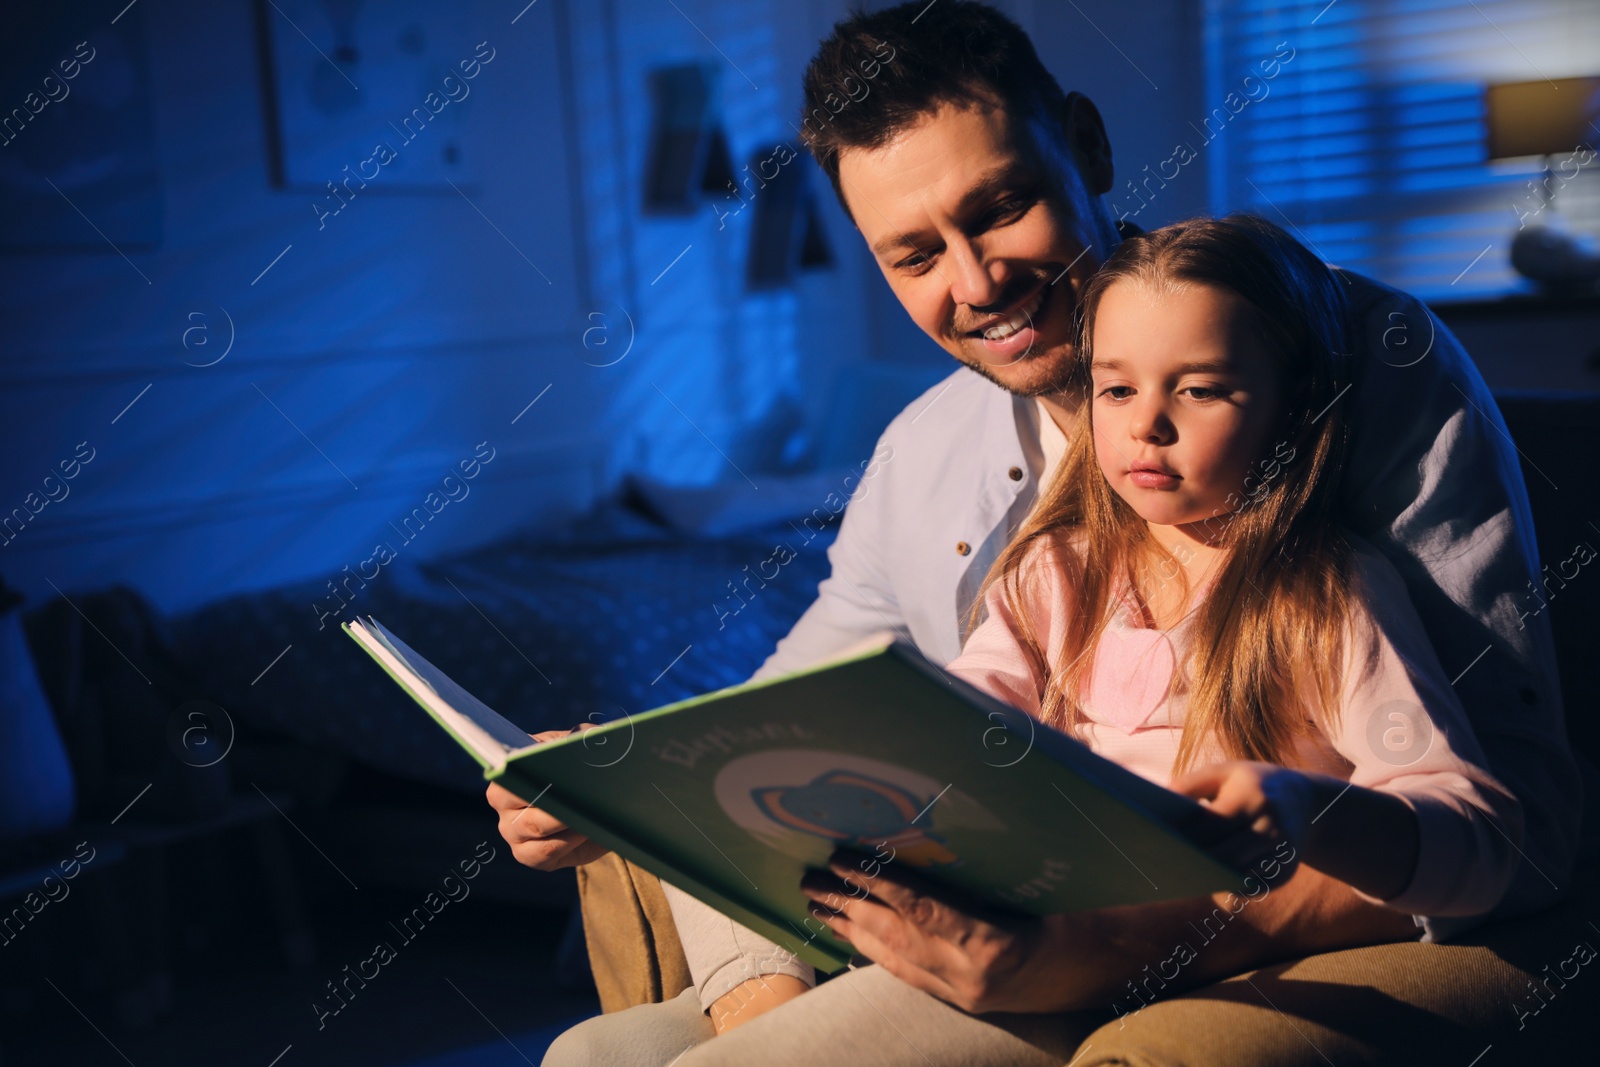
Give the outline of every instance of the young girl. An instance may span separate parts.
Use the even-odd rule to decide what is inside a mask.
[[[1522,827],[1518,802],[1494,779],[1394,569],[1373,549],[1340,527],[1336,488],[1345,447],[1342,295],[1333,273],[1282,230],[1254,218],[1189,221],[1124,241],[1084,290],[1079,348],[1080,425],[1046,495],[990,573],[965,650],[949,669],[1000,698],[1078,736],[1098,752],[1237,821],[1240,830],[1225,848],[1240,857],[1261,851],[1263,837],[1287,840],[1301,860],[1353,886],[1365,898],[1418,916],[1479,915],[1495,906],[1513,874]]]

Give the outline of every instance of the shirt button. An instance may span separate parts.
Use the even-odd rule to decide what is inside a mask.
[[[956,549],[957,553],[962,556],[967,556],[971,550],[970,545],[964,541],[957,542]]]
[[[1023,470],[1019,467],[1014,466],[1010,468],[1008,473],[1011,480],[1016,481],[1021,481],[1024,476]]]

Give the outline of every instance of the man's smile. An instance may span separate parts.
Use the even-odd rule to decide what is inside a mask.
[[[1029,325],[1042,308],[1046,293],[1042,286],[1012,308],[1009,314],[988,316],[976,327],[966,332],[968,337],[980,337],[987,340],[1001,340]]]
[[[983,361],[990,365],[1002,365],[1016,362],[1028,357],[1037,349],[1044,351],[1039,342],[1049,320],[1055,294],[1052,286],[1041,280],[1038,286],[1018,300],[1004,313],[988,315],[978,321],[975,327],[958,334],[964,343],[979,343],[983,350]]]

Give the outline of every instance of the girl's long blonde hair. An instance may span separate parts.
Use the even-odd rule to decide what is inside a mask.
[[[1347,624],[1352,610],[1352,550],[1338,523],[1338,492],[1348,435],[1341,390],[1346,389],[1345,303],[1339,282],[1325,265],[1280,228],[1254,217],[1235,215],[1221,220],[1196,219],[1128,238],[1083,290],[1071,399],[1080,404],[1080,426],[1044,498],[988,573],[984,588],[1001,581],[1006,605],[1020,627],[1024,647],[1045,682],[1041,720],[1069,731],[1085,723],[1082,704],[1093,666],[1093,650],[1110,620],[1116,598],[1143,566],[1172,564],[1187,604],[1191,591],[1180,562],[1150,537],[1144,520],[1107,484],[1096,458],[1088,405],[1095,313],[1107,288],[1126,279],[1169,292],[1194,284],[1234,293],[1249,306],[1266,349],[1278,362],[1286,404],[1272,450],[1238,489],[1236,507],[1207,521],[1226,553],[1210,593],[1195,610],[1184,664],[1191,687],[1175,772],[1190,767],[1213,739],[1227,757],[1285,763],[1313,713],[1336,717]],[[1051,663],[1021,596],[1025,559],[1065,568],[1079,611],[1067,621],[1065,645]],[[973,626],[983,608],[981,595],[973,607]]]

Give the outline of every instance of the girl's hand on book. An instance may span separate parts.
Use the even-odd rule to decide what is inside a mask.
[[[486,798],[499,815],[498,830],[519,863],[540,870],[550,871],[585,864],[608,854],[609,849],[572,830],[550,813],[529,805],[527,801],[496,783],[492,783],[487,787]],[[532,735],[533,740],[540,742],[555,740],[595,725],[585,722],[572,730],[554,730]]]
[[[1287,840],[1297,855],[1308,847],[1316,819],[1327,800],[1321,800],[1321,776],[1312,776],[1267,762],[1229,761],[1212,764],[1174,779],[1170,787],[1176,792],[1195,798],[1213,812],[1235,823],[1236,832],[1209,846],[1214,855],[1241,868],[1250,866],[1261,856]]]
[[[1210,847],[1213,853],[1244,868],[1262,853],[1262,842],[1289,841],[1295,856],[1316,870],[1383,902],[1399,896],[1413,880],[1420,849],[1420,825],[1411,806],[1394,793],[1363,787],[1329,775],[1294,771],[1272,764],[1237,761],[1212,765],[1173,781],[1173,790],[1199,799],[1214,812],[1242,824],[1234,836]]]

